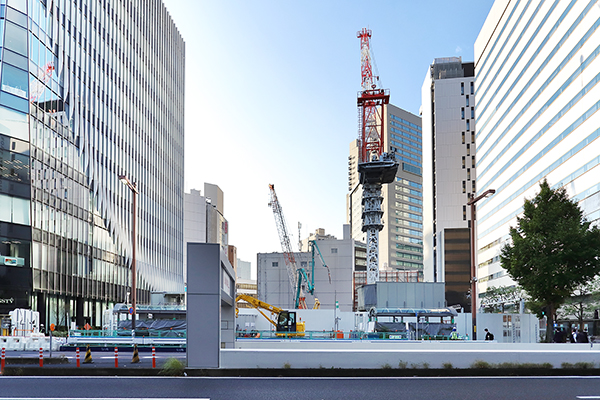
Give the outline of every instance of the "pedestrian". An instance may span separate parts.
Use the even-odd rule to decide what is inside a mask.
[[[493,341],[494,339],[494,335],[486,328],[483,330],[486,332],[485,339],[487,341]]]
[[[458,339],[458,335],[456,327],[453,327],[452,330],[450,337],[450,340],[456,340]]]
[[[570,343],[576,343],[577,341],[577,329],[575,328],[573,328],[569,340],[570,338]]]
[[[588,334],[586,329],[584,329],[584,331],[578,333],[576,339],[577,343],[589,343],[589,341]]]

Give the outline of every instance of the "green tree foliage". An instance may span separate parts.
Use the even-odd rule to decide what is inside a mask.
[[[498,287],[488,287],[485,293],[481,297],[481,304],[484,308],[485,312],[493,313],[498,312],[504,313],[507,305],[518,305],[522,297],[521,292],[521,288],[514,286],[502,286]]]
[[[547,341],[552,341],[554,317],[556,310],[575,290],[579,286],[589,281],[600,272],[600,230],[596,227],[591,227],[575,201],[569,199],[564,188],[551,189],[545,179],[540,185],[540,192],[532,199],[525,200],[522,217],[517,218],[517,227],[510,227],[511,243],[504,246],[501,253],[501,264],[515,281],[524,289],[534,302],[545,308],[547,319]]]

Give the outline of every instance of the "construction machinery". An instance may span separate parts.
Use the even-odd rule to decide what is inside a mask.
[[[370,46],[371,30],[364,28],[356,34],[361,43],[361,70],[362,82],[357,101],[359,112],[359,160],[358,165],[359,181],[362,185],[362,216],[363,220],[362,231],[366,233],[367,255],[367,284],[372,284],[378,281],[379,269],[379,232],[383,229],[381,204],[383,200],[381,193],[382,184],[393,182],[398,168],[398,163],[393,153],[389,154],[384,152],[385,105],[389,104],[389,90],[378,88],[379,77],[373,74],[373,67]]]
[[[315,249],[318,254],[323,265],[328,270],[329,283],[331,283],[331,276],[329,268],[327,265],[315,240],[309,240],[309,250],[311,253],[310,269],[311,268],[310,274],[303,268],[298,268],[298,276],[295,303],[295,308],[307,308],[305,296],[302,294],[305,291],[314,296],[315,286],[314,282],[315,266]],[[315,296],[315,304],[312,309],[320,309],[320,303]]]
[[[270,200],[268,204],[272,209],[274,214],[275,219],[279,235],[289,280],[292,294],[299,290],[301,295],[296,295],[295,307],[298,308],[299,304],[297,300],[299,296],[304,297],[302,290],[298,283],[298,270],[294,253],[291,246],[291,242],[289,236],[282,209],[276,194],[275,189],[273,184],[269,184],[270,194]],[[306,308],[305,303],[300,305],[300,308]]]
[[[245,301],[260,312],[276,329],[276,335],[282,337],[305,337],[305,323],[297,320],[295,311],[288,311],[267,303],[245,294],[239,294],[236,298],[235,303],[241,300]],[[272,316],[268,316],[263,310],[270,312]],[[239,310],[236,306],[236,318],[239,312]]]

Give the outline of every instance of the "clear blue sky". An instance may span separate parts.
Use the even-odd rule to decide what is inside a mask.
[[[360,43],[355,34],[363,27],[371,28],[373,34],[371,44],[383,87],[390,89],[392,104],[418,115],[421,99],[421,87],[431,61],[438,57],[461,56],[464,62],[473,61],[473,45],[493,2],[489,0],[418,1],[412,0],[381,1],[327,0],[288,1],[284,0],[163,0],[186,43],[186,98],[185,189],[203,189],[204,182],[216,184],[225,192],[225,216],[229,222],[229,243],[237,247],[239,259],[250,261],[256,268],[256,253],[282,251],[272,211],[267,205],[269,198],[268,183],[274,184],[283,209],[293,244],[298,242],[298,222],[302,223],[301,239],[319,227],[340,238],[346,218],[347,164],[349,144],[358,134],[356,98],[360,85]]]

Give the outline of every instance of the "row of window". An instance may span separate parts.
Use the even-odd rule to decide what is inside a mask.
[[[393,210],[395,211],[395,215],[400,216],[405,218],[409,218],[417,220],[422,221],[422,216],[417,214],[407,212],[398,210]]]
[[[420,168],[403,162],[402,165],[402,170],[408,172],[412,173],[416,175],[421,175],[421,170]]]
[[[417,130],[404,126],[393,121],[390,121],[390,125],[391,125],[394,127],[400,128],[402,131],[411,133],[416,135],[421,136],[421,132]]]
[[[401,192],[407,193],[413,195],[413,196],[422,197],[422,193],[421,191],[408,188],[398,185],[396,185],[395,188],[396,191]]]
[[[395,198],[417,204],[421,205],[423,204],[422,200],[418,199],[408,196],[397,193],[395,193]]]
[[[423,243],[422,239],[411,237],[400,235],[395,235],[395,240],[407,243],[411,243],[421,245],[422,247]]]
[[[517,74],[513,83],[507,88],[506,92],[502,98],[495,106],[495,110],[498,110],[515,87],[520,87],[521,91],[511,102],[507,109],[498,120],[491,131],[495,131],[499,125],[506,117],[515,105],[517,105],[524,94],[532,92],[529,88],[548,64],[559,50],[563,49],[562,44],[568,40],[592,5],[591,2],[569,28],[558,43],[546,57],[524,86],[518,84],[523,76],[529,76],[529,74]],[[552,72],[524,107],[519,106],[519,113],[517,117],[511,116],[512,122],[508,128],[509,130],[527,110],[531,104],[544,90],[553,81],[556,76],[579,52],[583,45],[596,30],[600,25],[600,20],[597,20],[594,24],[583,36],[577,43],[573,44],[572,49],[569,53]],[[486,115],[486,111],[489,104],[486,104],[479,113],[481,118],[480,129],[484,129],[488,124],[495,113],[495,111],[490,115]],[[579,75],[595,58],[598,54],[591,54],[581,64],[574,74]],[[548,35],[540,44],[526,65],[530,65],[544,47],[551,35]],[[573,5],[572,1],[563,14],[558,20],[550,31],[554,33],[565,15],[567,14]],[[500,141],[504,135],[504,133],[499,136],[493,135]],[[489,136],[482,140],[482,146],[487,140]],[[487,88],[483,95],[487,95]],[[573,81],[571,76],[568,81]],[[558,90],[562,92],[564,88]]]
[[[511,159],[508,163],[511,163],[536,142],[542,135],[555,126],[557,121],[579,102],[584,95],[600,82],[600,74],[598,74],[584,87],[559,111],[529,140],[527,144],[521,147],[519,151]],[[480,176],[481,177],[485,176],[491,167],[499,160],[500,156],[506,152],[508,147],[513,145],[532,125],[564,91],[580,73],[583,69],[578,69],[548,100],[537,112],[513,137],[497,156],[492,160],[488,166],[484,168]],[[582,114],[569,128],[561,133],[561,137],[568,135],[577,126],[589,118],[597,109],[596,104],[586,112]],[[497,146],[498,141],[508,133],[508,127],[492,145]],[[531,105],[528,103],[526,108],[518,112],[520,113],[516,116],[515,121],[519,119],[524,111]],[[482,160],[487,157],[491,148],[481,156]],[[481,187],[485,187],[499,175],[498,172],[490,181]],[[600,45],[594,52],[596,55],[600,55]],[[531,99],[537,98],[537,94]]]
[[[465,95],[465,86],[464,82],[461,82],[461,86],[460,91],[461,89],[461,95]],[[470,94],[473,95],[474,93],[474,83],[472,82],[470,82]],[[468,99],[468,96],[467,97]],[[467,104],[468,106],[468,103]]]
[[[396,244],[395,246],[397,250],[398,249],[403,250],[416,252],[421,253],[423,253],[423,248],[421,247],[414,246],[397,243]]]
[[[470,107],[470,117],[471,119],[475,119],[474,108],[475,107]],[[465,108],[463,107],[461,107],[461,119],[465,120]],[[467,110],[468,112],[468,107]]]
[[[391,119],[398,121],[406,125],[416,129],[416,130],[421,131],[421,126],[418,125],[403,119],[393,114],[390,114]]]
[[[390,128],[391,133],[390,134],[391,137],[396,139],[420,149],[422,148],[421,143],[421,138],[407,133],[399,130],[393,127]],[[400,135],[395,135],[394,133],[398,134]],[[406,140],[406,139],[410,139],[411,140]]]
[[[422,208],[420,207],[404,203],[399,202],[395,202],[395,205],[396,207],[412,211],[422,213]]]
[[[415,222],[401,219],[396,218],[396,223],[399,224],[416,228],[421,229],[422,229],[422,224],[420,223]]]
[[[395,254],[395,257],[400,258],[416,260],[421,261],[423,260],[423,256],[421,255],[417,255],[408,253],[398,252],[398,250]]]
[[[475,160],[475,156],[470,156],[471,162],[471,168],[475,168],[476,165]],[[462,156],[462,168],[465,169],[466,167],[466,156]]]
[[[396,177],[396,182],[399,182],[405,185],[406,185],[420,189],[422,189],[422,184],[408,180],[404,178]]]

